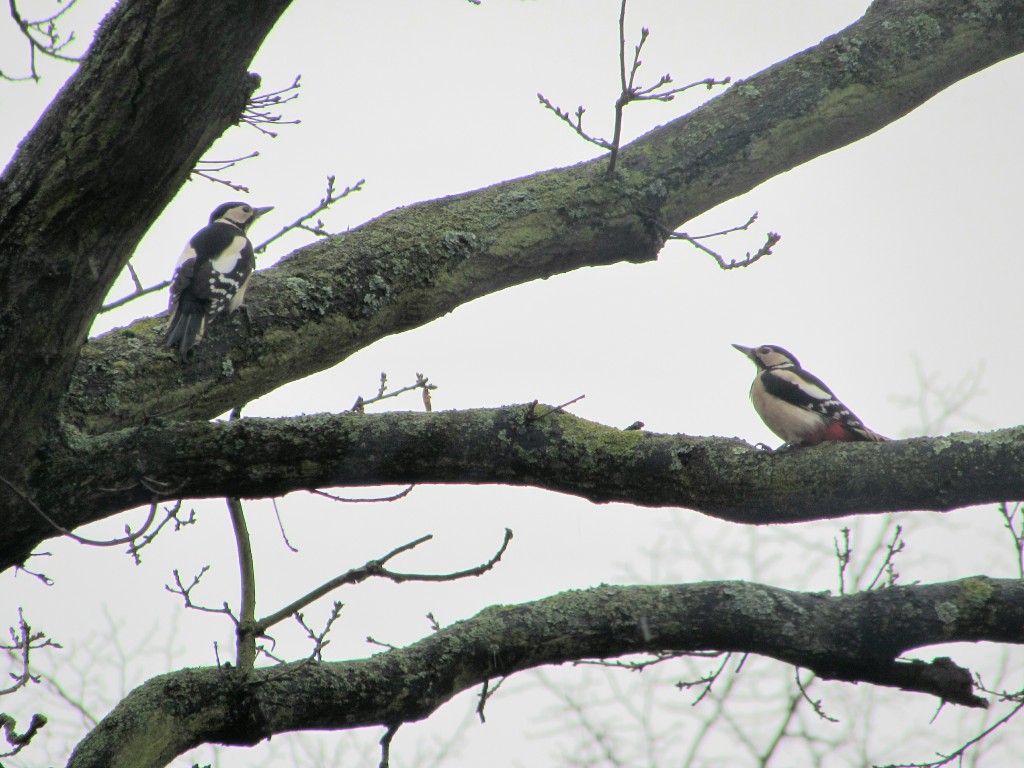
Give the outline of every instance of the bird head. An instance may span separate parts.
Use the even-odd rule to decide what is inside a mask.
[[[800,364],[796,357],[783,348],[773,345],[764,345],[754,348],[745,347],[737,344],[731,345],[752,360],[759,370],[764,370],[777,367],[788,366],[799,368]]]
[[[225,221],[238,227],[244,231],[259,217],[273,209],[273,206],[263,207],[255,207],[243,202],[228,202],[217,207],[211,214],[210,222]]]

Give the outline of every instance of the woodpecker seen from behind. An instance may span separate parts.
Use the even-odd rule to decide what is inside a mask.
[[[821,380],[801,368],[798,360],[788,350],[772,345],[764,345],[754,348],[731,345],[752,360],[758,369],[750,390],[750,396],[756,411],[770,430],[791,445],[815,445],[824,441],[888,441],[889,439],[867,428],[853,412],[837,399],[833,393]]]
[[[202,339],[207,325],[220,315],[232,312],[242,305],[249,280],[255,266],[255,258],[252,245],[246,234],[248,227],[260,216],[269,211],[272,207],[257,208],[243,202],[228,202],[217,207],[210,216],[210,223],[192,237],[178,260],[170,290],[170,317],[166,332],[166,346],[174,348],[183,356]]]

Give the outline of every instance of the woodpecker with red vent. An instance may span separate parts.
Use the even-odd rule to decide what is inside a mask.
[[[890,439],[867,428],[853,412],[837,399],[831,390],[817,377],[802,369],[796,357],[783,348],[772,345],[764,345],[754,348],[731,345],[748,357],[758,369],[750,390],[750,396],[755,409],[768,428],[791,446],[803,446],[816,445],[825,441],[863,441],[882,442]]]

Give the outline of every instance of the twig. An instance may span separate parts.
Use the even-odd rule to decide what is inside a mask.
[[[29,728],[25,732],[20,734],[16,732],[17,723],[13,717],[6,713],[0,713],[0,727],[4,732],[7,743],[14,748],[1,754],[0,758],[10,757],[18,753],[28,745],[40,729],[48,723],[47,718],[41,714],[34,714],[31,719]]]
[[[850,562],[852,554],[852,550],[850,544],[850,527],[845,527],[840,530],[843,536],[843,546],[841,550],[838,538],[833,540],[837,559],[839,582],[839,595],[846,595],[845,582],[845,574]]]
[[[80,62],[80,57],[69,56],[62,53],[75,39],[74,31],[63,41],[55,23],[76,4],[77,0],[71,0],[60,10],[51,16],[31,21],[24,18],[18,9],[16,0],[8,0],[9,12],[12,19],[29,45],[29,74],[24,76],[12,76],[0,71],[0,78],[13,82],[31,80],[39,82],[36,57],[37,53],[59,61],[70,63]]]
[[[235,497],[228,497],[226,501],[236,543],[239,567],[240,589],[240,605],[238,621],[236,623],[236,666],[243,674],[247,674],[255,664],[256,654],[256,637],[258,633],[255,620],[256,587],[254,562],[252,552],[250,536],[248,532],[241,501]]]
[[[703,689],[698,696],[690,705],[695,706],[709,694],[713,685],[724,670],[732,655],[732,652],[727,652],[718,668],[708,675],[693,681],[680,681],[675,684],[675,687],[680,690],[684,690],[703,685]],[[743,661],[742,659],[740,663],[736,671],[738,673]]]
[[[578,402],[585,398],[587,394],[582,394],[560,405],[552,407],[548,410],[541,414],[536,414],[535,409],[539,402],[537,399],[528,404],[525,418],[528,423],[532,423],[553,413],[562,411],[569,406]]]
[[[902,525],[897,525],[891,542],[887,545],[887,549],[885,557],[876,574],[867,588],[867,590],[873,590],[884,572],[888,574],[887,582],[884,586],[894,586],[899,576],[894,569],[894,557],[905,549],[905,542],[901,539],[902,529]]]
[[[60,644],[48,638],[44,632],[34,632],[24,619],[23,610],[18,608],[19,620],[17,629],[10,627],[9,632],[13,645],[0,644],[0,649],[7,651],[12,655],[20,655],[21,663],[21,672],[17,674],[12,673],[8,674],[15,682],[7,688],[0,689],[0,696],[8,695],[33,682],[38,683],[40,679],[31,673],[30,657],[32,651],[48,647],[63,648]]]
[[[725,85],[732,81],[729,77],[719,80],[709,78],[666,90],[660,90],[674,82],[667,72],[652,86],[644,87],[636,84],[636,76],[642,64],[640,53],[650,34],[650,29],[643,27],[639,43],[635,46],[631,65],[627,68],[625,22],[627,0],[622,0],[618,22],[619,36],[619,60],[620,92],[614,104],[614,126],[611,140],[596,137],[584,132],[581,119],[586,111],[582,104],[572,115],[556,106],[541,93],[537,94],[540,103],[568,125],[576,133],[585,140],[610,152],[607,173],[609,177],[614,176],[618,154],[621,144],[624,107],[635,101],[672,101],[675,95],[702,85],[709,89],[717,85]]]
[[[171,285],[171,281],[167,280],[145,288],[138,284],[137,276],[132,269],[133,278],[138,286],[136,291],[121,298],[105,304],[101,306],[99,313],[105,313],[128,303],[143,296],[160,291]]]
[[[380,577],[399,583],[410,581],[427,582],[452,581],[473,576],[478,576],[492,569],[500,560],[513,536],[511,529],[506,529],[503,543],[495,555],[487,562],[473,568],[448,574],[419,574],[401,573],[388,570],[383,565],[401,553],[411,550],[432,539],[432,535],[428,534],[394,549],[379,559],[369,561],[361,566],[350,570],[326,582],[278,611],[255,622],[254,630],[258,634],[263,634],[267,629],[299,611],[316,600],[343,585],[357,584],[372,577]]]
[[[138,537],[129,542],[127,553],[133,557],[136,565],[141,564],[140,551],[151,543],[159,534],[168,522],[174,521],[174,527],[175,533],[185,526],[194,525],[197,521],[194,509],[190,509],[189,517],[183,520],[177,516],[182,506],[182,501],[178,500],[173,507],[165,507],[165,517],[151,532],[141,536],[143,530],[139,533]]]
[[[276,234],[261,243],[254,248],[255,253],[263,253],[268,245],[293,230],[304,230],[320,237],[330,234],[324,229],[323,222],[318,219],[314,227],[310,227],[304,223],[312,217],[328,209],[335,203],[347,197],[351,194],[362,190],[366,179],[361,179],[351,186],[347,186],[339,193],[335,193],[335,176],[330,174],[327,178],[327,186],[325,195],[315,207],[289,224],[285,226]]]
[[[281,115],[271,113],[268,109],[296,100],[299,96],[301,75],[298,75],[291,85],[279,90],[252,96],[247,102],[240,121],[253,127],[262,133],[272,138],[276,138],[278,134],[264,127],[266,125],[289,125],[300,124],[301,120],[283,120]]]
[[[215,183],[223,185],[235,191],[249,193],[249,188],[244,185],[232,182],[213,175],[222,171],[230,169],[242,161],[258,157],[260,153],[255,151],[247,155],[229,160],[201,160],[197,163],[197,167],[192,170],[191,174]],[[214,166],[202,170],[201,165]]]
[[[476,712],[482,725],[486,720],[484,711],[487,702],[500,688],[507,678],[502,676],[498,681],[493,688],[490,688],[490,679],[485,679],[482,685],[480,694],[478,696],[479,700],[476,708]]]
[[[303,614],[298,612],[294,615],[296,620],[303,628],[306,632],[308,637],[314,642],[314,646],[313,650],[308,658],[313,660],[322,661],[322,651],[330,641],[326,639],[334,623],[339,617],[344,606],[340,601],[335,601],[332,606],[332,610],[328,618],[322,631],[318,633],[314,632],[305,622]]]
[[[335,501],[347,503],[371,503],[390,502],[402,499],[408,495],[416,485],[411,485],[398,493],[391,496],[370,498],[350,498],[342,497],[316,489],[310,489],[310,493],[328,498]]]
[[[805,685],[800,679],[800,671],[799,667],[793,667],[796,684],[802,697],[811,705],[816,715],[821,719],[837,724],[839,720],[830,716],[824,711],[821,700],[812,700],[807,692]],[[813,673],[808,683],[809,684],[815,679]]]
[[[720,268],[724,270],[730,270],[749,266],[772,252],[772,248],[781,240],[781,234],[769,232],[764,243],[759,250],[752,254],[748,251],[742,260],[731,259],[727,261],[725,257],[701,242],[703,240],[722,236],[741,231],[746,231],[759,218],[756,211],[745,224],[733,227],[717,232],[700,235],[693,235],[683,232],[672,232],[667,235],[667,239],[686,241],[703,252],[713,257]]]
[[[390,749],[391,743],[402,723],[394,724],[388,725],[385,733],[380,740],[381,752],[381,760],[379,764],[380,768],[389,768]]]
[[[1008,714],[974,737],[966,742],[954,752],[947,754],[937,753],[940,759],[926,763],[908,763],[892,764],[884,766],[877,766],[874,768],[940,768],[949,764],[955,760],[962,761],[964,755],[971,747],[985,739],[990,734],[1014,717],[1024,708],[1024,698],[1020,698],[1018,704]],[[1007,699],[1015,700],[1016,696],[1011,696]]]
[[[431,384],[426,376],[417,372],[415,383],[387,393],[387,374],[383,371],[380,375],[380,384],[376,395],[368,399],[358,396],[349,412],[364,413],[366,405],[372,404],[386,399],[396,397],[407,392],[417,389],[421,389],[425,392],[424,399],[425,408],[429,412],[431,408],[428,392],[437,389],[437,385]]]
[[[1005,526],[1013,540],[1017,562],[1019,578],[1024,579],[1024,513],[1022,513],[1022,506],[1020,502],[1014,503],[1011,511],[1009,502],[1002,502],[997,506]]]
[[[152,524],[155,518],[157,503],[151,504],[149,513],[142,527],[136,532],[132,532],[129,525],[125,525],[126,536],[121,538],[100,541],[86,538],[78,535],[60,525],[49,515],[40,508],[38,504],[24,492],[4,477],[0,475],[0,480],[44,519],[50,525],[61,534],[81,544],[90,546],[105,547],[119,546],[126,543],[131,544],[143,536]]]
[[[277,502],[277,497],[272,498],[272,503],[281,536],[287,548],[293,553],[297,553],[300,551],[291,544],[287,536]]]
[[[231,610],[226,600],[220,608],[213,608],[192,603],[190,591],[197,586],[205,573],[210,570],[210,565],[205,565],[193,579],[191,584],[187,587],[182,584],[178,569],[174,569],[172,573],[176,584],[174,588],[165,584],[165,590],[174,594],[180,594],[183,598],[185,607],[202,612],[224,614],[230,617],[237,627],[240,622]]]

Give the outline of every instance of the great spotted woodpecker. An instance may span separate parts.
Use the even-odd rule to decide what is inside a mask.
[[[731,345],[752,360],[758,369],[750,390],[750,396],[756,411],[769,429],[792,446],[803,445],[815,445],[824,441],[888,441],[889,439],[867,428],[856,415],[845,406],[821,380],[801,368],[799,361],[788,350],[772,345],[764,345],[754,348]]]
[[[256,208],[244,202],[228,202],[217,207],[210,216],[210,223],[192,237],[178,260],[170,288],[170,315],[165,340],[168,347],[176,347],[182,357],[202,339],[207,325],[219,315],[230,313],[242,305],[249,280],[255,266],[253,247],[246,234],[248,226],[273,207]]]

